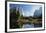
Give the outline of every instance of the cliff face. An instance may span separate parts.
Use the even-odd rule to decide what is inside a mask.
[[[40,7],[39,10],[35,10],[33,18],[34,17],[42,17],[42,7]]]

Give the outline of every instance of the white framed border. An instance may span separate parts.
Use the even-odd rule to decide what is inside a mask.
[[[44,29],[44,4],[38,3],[30,3],[18,2],[7,2],[7,32],[16,31],[24,31],[33,30],[37,30]],[[9,9],[10,11],[9,5],[11,4],[23,4],[34,5],[41,5],[42,7],[42,27],[36,28],[27,28],[23,29],[25,28],[17,29],[10,29],[9,26],[10,25],[9,20],[10,22],[9,17],[9,12],[10,14]]]

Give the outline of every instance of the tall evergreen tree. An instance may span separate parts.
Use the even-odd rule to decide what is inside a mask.
[[[11,14],[10,12],[10,28],[19,28],[18,22],[17,22],[19,15],[19,8],[16,12],[16,8],[15,8],[11,9],[10,10]],[[13,11],[11,13],[11,10]]]

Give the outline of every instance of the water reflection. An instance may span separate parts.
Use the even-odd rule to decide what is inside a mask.
[[[23,24],[22,28],[33,28],[42,27],[42,23],[37,24],[39,23],[35,24]]]
[[[34,28],[34,24],[24,24],[22,28]]]

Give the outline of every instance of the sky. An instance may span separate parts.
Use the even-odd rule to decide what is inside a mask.
[[[10,8],[12,8],[19,7],[20,9],[21,11],[22,9],[22,15],[24,16],[28,16],[26,17],[30,16],[33,16],[35,11],[36,10],[40,10],[38,9],[42,6],[40,5],[29,5],[25,4],[27,5],[23,4],[10,4]]]

